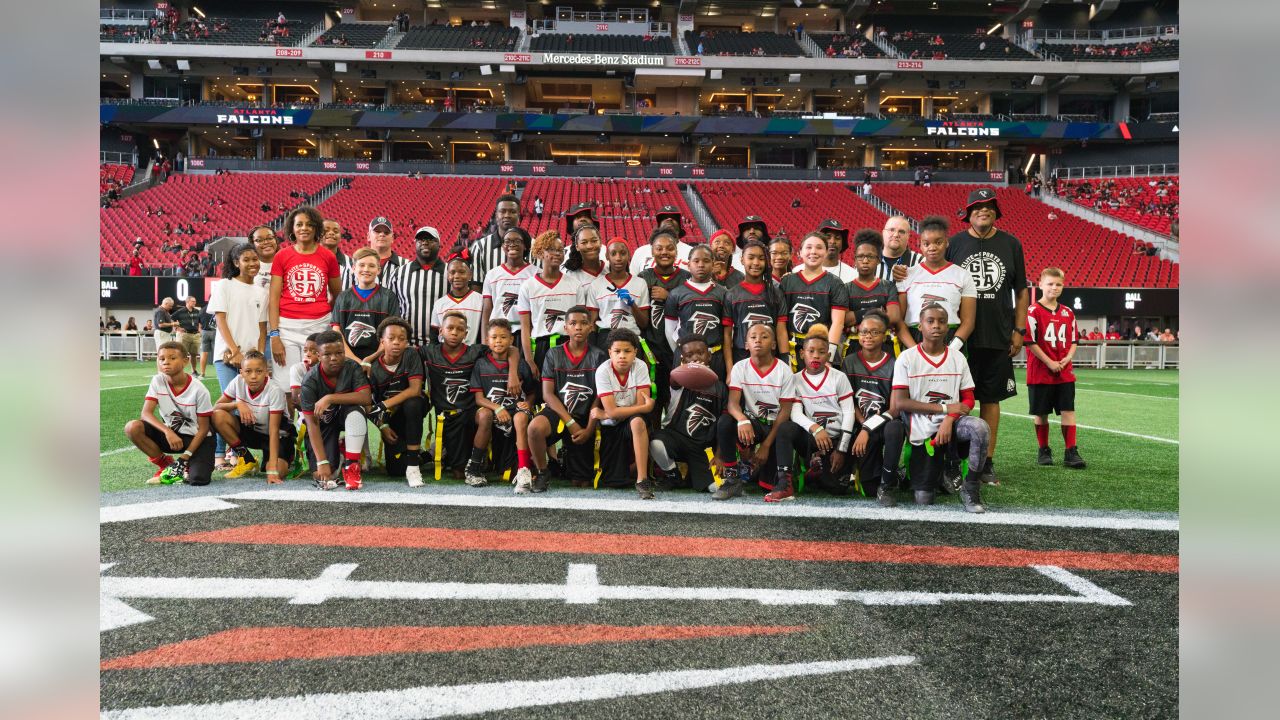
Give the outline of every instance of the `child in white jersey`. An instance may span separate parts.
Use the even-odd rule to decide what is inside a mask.
[[[779,432],[791,434],[793,448],[807,461],[806,479],[832,494],[845,495],[849,493],[847,462],[855,420],[853,392],[846,374],[828,365],[829,349],[828,329],[820,323],[810,327],[800,351],[803,369],[795,374],[796,402],[792,405],[790,419]],[[791,498],[793,488],[777,489],[765,497],[767,501],[778,501]]]
[[[181,481],[193,485],[206,485],[210,483],[214,459],[214,441],[209,435],[212,407],[210,395],[206,387],[184,371],[190,356],[180,342],[169,341],[157,347],[157,373],[150,383],[139,418],[125,423],[124,430],[127,437],[158,469],[146,484],[170,484]],[[176,461],[170,454],[179,454]]]
[[[609,361],[596,368],[595,383],[602,410],[607,418],[601,422],[601,480],[618,480],[625,477],[628,466],[635,464],[635,488],[641,499],[654,499],[654,485],[648,478],[649,435],[645,415],[652,411],[655,404],[648,369],[645,363],[637,357],[641,351],[640,339],[633,331],[623,328],[611,330],[607,337]],[[631,446],[629,453],[626,447],[628,439]]]
[[[758,324],[748,330],[747,345],[749,357],[735,364],[729,375],[728,414],[721,416],[717,423],[717,452],[725,480],[712,496],[718,501],[742,495],[756,467],[764,468],[772,457],[777,457],[777,481],[771,484],[759,479],[762,487],[773,490],[790,486],[790,467],[792,452],[790,436],[779,432],[783,421],[790,417],[792,404],[795,400],[794,376],[787,364],[779,361],[774,354],[775,340],[774,328],[767,324]]]
[[[930,216],[921,221],[919,233],[921,247],[924,258],[922,262],[907,269],[907,277],[896,285],[903,321],[899,328],[900,347],[909,348],[920,342],[921,330],[917,324],[923,307],[935,302],[946,311],[949,330],[945,339],[958,352],[973,331],[977,305],[977,291],[969,270],[945,260],[949,227],[947,221],[939,216]]]
[[[294,426],[285,418],[286,404],[284,393],[268,378],[268,362],[264,354],[256,350],[250,350],[244,353],[240,374],[233,379],[215,405],[212,420],[213,427],[225,440],[237,459],[235,466],[225,475],[229,480],[251,474],[259,465],[250,451],[251,448],[263,451],[267,481],[272,484],[281,482],[295,456],[296,432]]]

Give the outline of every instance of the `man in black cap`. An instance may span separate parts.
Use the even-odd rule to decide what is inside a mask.
[[[748,241],[755,240],[768,247],[771,241],[766,222],[759,215],[747,215],[738,225],[738,235],[736,239],[736,249],[731,259],[732,267],[743,271],[741,260],[741,251]]]
[[[402,314],[411,326],[410,345],[417,346],[437,341],[431,334],[432,313],[435,303],[447,293],[447,277],[445,263],[439,258],[440,244],[440,233],[435,227],[423,226],[415,232],[416,257],[407,263],[393,278],[394,282],[390,289],[394,290],[399,300]]]
[[[590,201],[584,201],[570,208],[565,215],[565,233],[563,237],[567,245],[571,243],[577,229],[582,226],[593,225],[600,229],[600,223],[594,212],[594,204]]]
[[[367,238],[369,247],[377,251],[380,267],[378,283],[384,286],[388,286],[392,277],[405,263],[405,259],[394,253],[394,236],[392,224],[386,216],[379,216],[372,219],[369,224]],[[343,287],[347,288],[354,284],[353,272],[349,262],[342,269]],[[339,238],[341,230],[339,225],[337,231]],[[330,234],[326,228],[326,235]]]
[[[841,256],[848,246],[849,230],[834,218],[829,218],[822,221],[815,232],[824,235],[828,241],[828,254],[823,266],[830,273],[846,284],[859,277],[855,268],[841,261]],[[798,272],[804,265],[798,264],[793,268],[793,272]]]
[[[468,247],[464,241],[455,243],[446,255],[450,257],[460,256],[471,264],[472,270],[471,286],[478,291],[482,290],[484,277],[490,269],[499,266],[505,259],[505,254],[502,248],[502,238],[506,232],[519,225],[521,203],[515,195],[505,194],[496,199],[493,221],[495,232],[475,239]]]
[[[991,439],[987,451],[987,463],[981,471],[983,483],[997,484],[992,460],[995,450],[1000,412],[999,402],[1017,394],[1011,358],[1022,348],[1029,302],[1023,247],[1018,238],[996,228],[994,224],[1001,216],[995,189],[982,186],[971,192],[966,205],[958,215],[971,226],[949,238],[946,260],[969,270],[978,294],[975,326],[966,347],[970,371],[975,384],[975,396],[980,405],[980,415],[990,428]]]
[[[655,215],[657,224],[649,236],[650,242],[658,233],[668,233],[678,238],[675,268],[686,268],[688,256],[691,246],[683,241],[687,234],[682,223],[682,214],[676,206],[665,205]],[[636,248],[633,252],[629,268],[632,275],[638,276],[640,272],[653,266],[653,261],[651,245],[647,243]]]

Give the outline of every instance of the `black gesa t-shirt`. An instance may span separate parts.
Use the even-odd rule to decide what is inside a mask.
[[[1022,243],[1015,237],[998,228],[990,238],[977,239],[966,230],[951,236],[946,254],[947,260],[968,270],[972,277],[977,291],[977,304],[974,330],[968,341],[970,348],[1009,349],[1014,325],[1014,307],[1016,292],[1027,287],[1025,264]]]

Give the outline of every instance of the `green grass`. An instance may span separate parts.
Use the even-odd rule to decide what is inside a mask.
[[[1032,422],[1028,417],[1023,372],[1018,370],[1019,396],[1004,403],[995,463],[1003,485],[983,488],[983,499],[998,508],[1011,507],[1178,511],[1178,445],[1137,436],[1178,440],[1179,377],[1176,371],[1077,370],[1077,422],[1084,426],[1078,430],[1078,446],[1089,467],[1081,471],[1061,467],[1062,437],[1056,425],[1051,429],[1050,442],[1057,465],[1048,468],[1036,465],[1036,444]],[[100,457],[100,487],[103,492],[142,488],[155,469],[140,453],[132,449],[111,453],[129,445],[122,432],[123,424],[138,415],[147,384],[155,371],[153,363],[110,361],[101,363]],[[220,390],[212,375],[204,380],[215,400]],[[245,480],[244,487],[256,486],[259,480]],[[154,486],[158,494],[164,486]]]

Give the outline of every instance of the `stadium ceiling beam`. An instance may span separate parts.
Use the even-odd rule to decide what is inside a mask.
[[[843,13],[846,23],[846,27],[852,24],[856,24],[869,8],[871,4],[872,0],[850,0],[843,9]]]
[[[1039,10],[1046,0],[1025,0],[1018,10],[1000,20],[1007,27],[1016,27],[1016,23]]]
[[[1142,75],[1136,75],[1130,77],[1124,84],[1124,88],[1130,88],[1139,85],[1145,85],[1148,76]]]
[[[1091,4],[1089,22],[1106,20],[1118,7],[1121,0],[1102,0],[1092,5]]]
[[[1066,87],[1079,81],[1080,77],[1079,75],[1066,75],[1056,81],[1049,86],[1050,90],[1055,92],[1061,90]]]
[[[883,86],[886,82],[894,77],[894,73],[890,72],[882,72],[877,74],[874,78],[869,78],[869,82],[865,86],[861,86],[860,89],[870,90]]]

